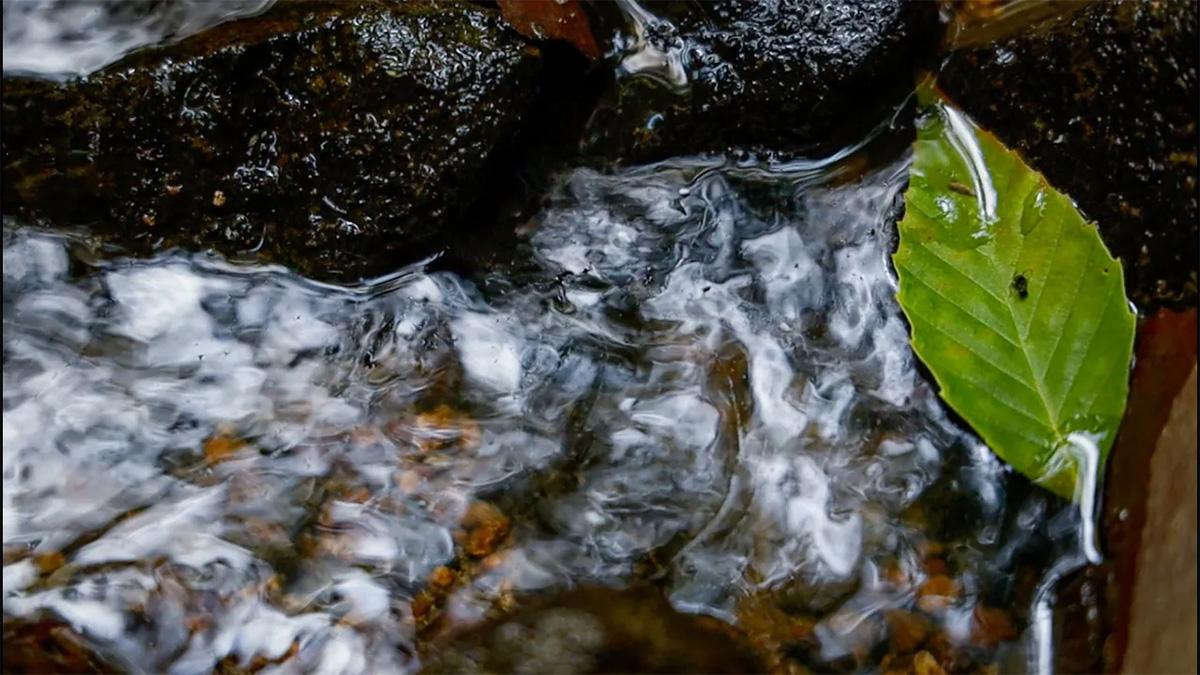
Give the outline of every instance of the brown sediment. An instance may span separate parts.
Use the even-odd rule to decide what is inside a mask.
[[[955,579],[943,574],[938,574],[930,577],[919,587],[917,604],[923,611],[932,612],[947,608],[956,602],[961,595],[961,586]]]
[[[654,588],[640,587],[627,589],[586,588],[525,599],[514,612],[442,639],[424,662],[422,672],[678,673],[683,672],[730,673],[762,673],[765,668],[734,630],[714,619],[678,613]]]
[[[893,654],[911,654],[924,643],[929,634],[931,626],[929,619],[920,614],[901,610],[892,610],[887,613],[887,619],[891,630],[890,647]]]
[[[50,619],[36,620],[12,619],[6,616],[3,623],[2,669],[4,673],[18,674],[43,675],[47,673],[64,673],[81,674],[120,672],[117,668],[100,654],[80,635],[63,622]]]
[[[469,555],[476,558],[483,558],[493,553],[508,534],[511,527],[511,520],[497,507],[485,501],[475,501],[469,507],[461,522],[464,532],[463,550]]]

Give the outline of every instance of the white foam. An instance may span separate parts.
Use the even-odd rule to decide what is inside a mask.
[[[3,59],[4,71],[63,77],[87,74],[115,61],[130,51],[168,39],[181,38],[228,19],[255,13],[267,7],[274,0],[177,0],[167,3],[128,3],[97,0],[78,2],[55,0],[9,0],[4,3]]]
[[[4,541],[61,550],[85,534],[95,538],[70,554],[70,582],[90,595],[6,592],[5,613],[23,617],[47,607],[91,626],[111,653],[148,672],[205,673],[231,653],[241,663],[300,649],[272,672],[409,672],[411,600],[435,568],[456,559],[455,533],[474,499],[523,505],[502,552],[446,601],[450,621],[475,622],[506,587],[528,590],[630,581],[641,561],[670,547],[662,579],[677,607],[733,620],[737,599],[755,589],[835,586],[873,569],[899,545],[876,535],[937,477],[943,450],[959,436],[915,371],[886,263],[888,214],[898,189],[886,173],[836,188],[806,187],[797,192],[797,209],[774,208],[767,218],[724,172],[662,167],[604,174],[582,169],[565,176],[528,243],[534,283],[500,273],[481,289],[455,274],[412,267],[366,289],[323,287],[279,271],[232,269],[219,261],[173,255],[135,265],[108,263],[78,278],[65,278],[65,242],[31,232],[5,237],[5,256],[28,260],[5,275]],[[268,593],[280,552],[295,557],[287,586]],[[197,610],[212,620],[204,632],[182,625]],[[103,585],[122,573],[121,592],[99,593]],[[125,622],[135,606],[146,608],[142,623]],[[294,548],[300,522],[308,548]]]
[[[460,359],[467,376],[473,382],[500,394],[514,394],[520,385],[521,367],[519,341],[509,334],[508,322],[498,317],[473,313],[464,313],[453,320],[451,325]]]

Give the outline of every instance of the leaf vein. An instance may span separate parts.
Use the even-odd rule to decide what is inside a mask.
[[[918,242],[919,247],[928,252],[930,256],[942,263],[944,266],[966,279],[990,297],[998,302],[1002,304],[1006,304],[1005,300],[993,293],[991,289],[969,274],[959,266],[944,258],[930,247]]]
[[[1064,436],[1059,428],[1056,415],[1052,413],[1048,393],[1045,388],[1044,372],[1042,378],[1037,375],[1030,353],[1033,346],[1027,341],[1027,335],[1022,335],[1013,305],[1010,298],[1004,305],[1008,311],[1010,321],[1019,343],[1018,351],[1020,351],[1028,373],[1033,384],[1032,388],[1038,396],[1044,410],[1051,431],[1056,442],[1061,440]],[[1026,238],[1022,235],[1019,239],[1017,256],[1015,260],[1019,260],[1024,250]],[[1052,262],[1057,253],[1060,237],[1056,237],[1056,242],[1050,253],[1050,257]],[[1042,284],[1042,293],[1044,293],[1049,277]],[[1059,228],[1060,236],[1062,228],[1060,223]]]
[[[1051,247],[1046,268],[1041,273],[1044,280],[1040,286],[1037,295],[1034,299],[1033,307],[1030,313],[1023,332],[1022,339],[1027,339],[1041,305],[1042,298],[1045,294],[1061,240],[1064,228],[1058,227],[1054,243]],[[1024,238],[1022,238],[1022,246],[1024,242]]]
[[[1084,273],[1075,275],[1077,282],[1074,286],[1070,301],[1064,304],[1069,309],[1056,333],[1054,345],[1039,377],[1040,380],[1044,380],[1059,352],[1062,342],[1063,335],[1067,332],[1065,328],[1070,322],[1075,313],[1079,292],[1083,285]],[[1082,267],[1085,271],[1090,266],[1095,247],[1088,247],[1087,258]]]
[[[974,347],[967,343],[920,315],[915,315],[921,322],[934,331],[944,336],[948,340],[966,349],[969,353],[980,361],[989,366],[1024,389],[1034,394],[1038,393],[1035,389],[1015,376],[1007,369],[993,362]],[[1033,411],[1026,411],[1027,415],[1036,420],[1037,418],[1033,416]]]
[[[939,298],[946,302],[947,305],[956,309],[967,317],[973,320],[981,326],[1002,339],[1008,344],[1016,349],[1021,348],[1015,342],[1002,331],[998,329],[972,312],[939,289],[932,286],[926,281],[915,274],[911,274],[911,280],[917,283]]]

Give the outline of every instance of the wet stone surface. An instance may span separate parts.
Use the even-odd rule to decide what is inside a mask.
[[[1101,2],[1043,21],[997,43],[960,50],[948,56],[939,75],[939,85],[975,119],[1022,155],[1057,188],[1074,198],[1087,217],[1096,221],[1110,250],[1123,260],[1130,296],[1146,312],[1160,304],[1195,306],[1197,289],[1197,250],[1200,246],[1196,184],[1198,139],[1196,110],[1198,18],[1194,2]]]
[[[936,4],[893,0],[739,0],[724,3],[656,2],[629,11],[629,26],[617,45],[621,62],[614,92],[592,121],[591,149],[631,162],[699,152],[721,152],[728,149],[821,152],[846,145],[889,118],[911,90],[913,72],[922,55],[931,55],[938,31]]]
[[[512,135],[531,100],[539,65],[538,53],[503,25],[496,12],[464,3],[387,3],[368,1],[280,3],[262,16],[226,23],[174,45],[140,52],[98,73],[64,85],[6,77],[3,106],[4,213],[59,227],[81,226],[138,254],[178,246],[194,251],[215,250],[228,257],[283,263],[313,278],[350,280],[391,270],[428,252],[422,248],[453,225],[461,225],[484,180],[487,158]]]

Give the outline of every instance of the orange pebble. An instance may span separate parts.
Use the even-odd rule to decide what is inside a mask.
[[[34,563],[38,570],[42,574],[47,574],[56,570],[65,564],[65,556],[59,551],[52,551],[45,553],[39,554],[34,557]]]
[[[215,464],[226,460],[232,457],[236,451],[240,449],[246,445],[246,441],[223,433],[219,433],[205,441],[203,445],[203,452],[207,461],[211,464]]]
[[[945,575],[933,575],[926,579],[918,590],[917,606],[924,611],[929,612],[941,610],[953,604],[962,591],[959,584],[953,579]]]
[[[445,566],[439,566],[432,571],[429,581],[431,585],[440,589],[445,589],[451,586],[454,582],[456,577],[453,571],[449,568]]]

